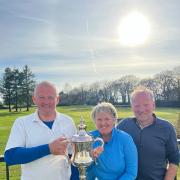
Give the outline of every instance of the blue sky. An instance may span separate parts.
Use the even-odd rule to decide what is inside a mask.
[[[84,82],[89,83],[99,80],[112,80],[128,74],[133,74],[139,77],[150,77],[157,73],[168,69],[170,70],[180,65],[180,13],[179,9],[180,5],[180,0],[84,0],[29,0],[25,1],[15,0],[0,1],[0,21],[1,25],[0,30],[0,76],[6,67],[12,67],[22,68],[26,63],[36,76],[37,81],[48,80],[54,82],[60,90],[66,82],[72,85],[77,85]],[[122,45],[119,41],[119,32],[118,28],[123,17],[134,11],[140,12],[147,18],[151,28],[150,34],[145,42],[138,46],[131,47]]]

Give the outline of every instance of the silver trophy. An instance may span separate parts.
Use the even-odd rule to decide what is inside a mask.
[[[78,167],[79,172],[79,176],[80,180],[85,180],[86,178],[86,170],[89,165],[92,165],[90,164],[96,160],[92,157],[92,152],[91,154],[93,143],[96,141],[100,141],[102,148],[104,144],[104,142],[101,138],[97,138],[95,139],[86,132],[86,126],[84,123],[84,121],[82,117],[78,126],[78,133],[73,136],[71,140],[72,145],[73,143],[74,152],[71,159],[72,164]]]

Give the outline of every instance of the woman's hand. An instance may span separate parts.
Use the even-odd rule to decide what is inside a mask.
[[[99,155],[103,152],[104,148],[101,146],[98,147],[92,150],[92,155],[94,159],[95,157],[95,159],[99,157]]]

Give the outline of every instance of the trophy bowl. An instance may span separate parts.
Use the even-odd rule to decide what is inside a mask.
[[[85,180],[86,178],[86,171],[87,167],[91,165],[95,160],[92,155],[93,146],[94,142],[99,141],[100,141],[102,147],[104,146],[104,142],[101,138],[97,138],[95,139],[86,132],[86,126],[84,123],[84,121],[82,117],[78,126],[78,133],[73,136],[71,140],[71,142],[73,146],[73,154],[71,160],[72,164],[78,168],[79,172],[79,176],[80,180]]]

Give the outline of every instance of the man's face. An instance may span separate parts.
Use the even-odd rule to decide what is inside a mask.
[[[135,94],[132,100],[132,109],[137,120],[138,119],[140,121],[145,121],[151,119],[152,117],[153,112],[155,108],[155,104],[152,99],[150,95],[148,93],[142,92],[137,93],[139,94]]]
[[[33,97],[33,103],[37,105],[38,111],[40,114],[49,115],[55,112],[56,106],[57,105],[59,101],[59,97],[57,97],[56,92],[54,88],[50,86],[43,86],[43,85],[38,87],[36,93]]]

